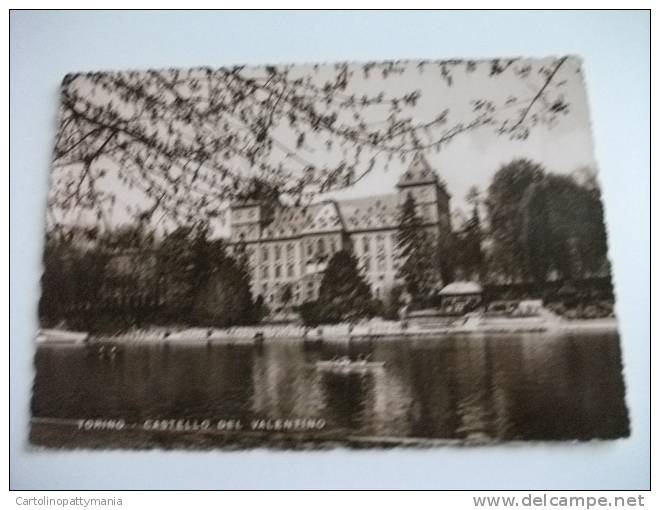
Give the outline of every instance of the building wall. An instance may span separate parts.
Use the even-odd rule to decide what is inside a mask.
[[[358,258],[360,268],[371,287],[374,298],[386,301],[395,282],[400,262],[396,248],[396,224],[391,224],[388,228],[354,229],[348,232],[344,225],[329,225],[330,231],[315,231],[316,226],[299,232],[296,236],[264,239],[263,235],[268,234],[267,225],[270,220],[255,204],[233,207],[231,221],[231,239],[234,243],[245,242],[251,271],[253,296],[261,295],[272,310],[282,306],[282,295],[286,286],[290,288],[291,299],[287,304],[298,305],[306,301],[317,299],[323,270],[333,254],[340,250],[351,250]],[[400,207],[410,193],[416,199],[418,214],[423,220],[429,233],[435,238],[449,232],[449,197],[436,183],[427,183],[400,186],[397,191],[397,202]],[[328,215],[328,205],[323,205],[320,214]]]
[[[399,262],[396,251],[396,229],[356,232],[350,234],[351,244],[352,249],[359,261],[361,269],[371,287],[373,296],[378,299],[387,299],[389,292],[394,284]]]
[[[252,277],[252,296],[262,295],[269,306],[279,305],[285,287],[290,286],[292,296],[290,304],[300,304],[305,301],[316,299],[323,269],[334,253],[345,248],[344,235],[341,231],[328,233],[303,235],[299,238],[278,239],[254,241],[246,241],[246,249]]]

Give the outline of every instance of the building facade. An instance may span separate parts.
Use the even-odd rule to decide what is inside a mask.
[[[360,261],[360,268],[370,285],[374,297],[387,301],[400,263],[396,248],[396,236],[400,206],[410,194],[415,198],[418,214],[423,220],[424,227],[435,237],[450,234],[449,206],[450,196],[423,156],[418,154],[398,182],[395,193],[348,200],[328,200],[303,207],[273,207],[253,201],[233,203],[231,208],[230,241],[233,246],[244,245],[252,275],[252,293],[254,297],[261,295],[271,311],[317,299],[323,272],[333,254],[341,250],[352,251]]]

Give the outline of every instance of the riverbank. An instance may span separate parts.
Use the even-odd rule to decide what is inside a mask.
[[[410,324],[406,327],[401,322],[395,321],[372,320],[351,326],[347,324],[328,325],[311,328],[291,324],[247,326],[220,329],[216,328],[154,327],[130,330],[117,334],[90,334],[83,332],[41,329],[37,336],[37,343],[50,345],[65,344],[84,344],[102,342],[135,343],[166,343],[198,344],[217,343],[248,344],[283,340],[316,342],[320,341],[337,342],[410,338],[430,338],[449,335],[491,335],[537,333],[558,334],[585,331],[617,331],[616,318],[576,320],[565,320],[534,317],[518,318],[488,318],[473,316],[457,320],[450,324]]]

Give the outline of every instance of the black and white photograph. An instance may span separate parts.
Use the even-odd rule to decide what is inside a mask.
[[[578,54],[533,58],[502,56],[473,60],[458,57],[450,60],[405,60],[132,70],[82,70],[63,76],[50,174],[28,437],[33,446],[57,449],[307,449],[421,447],[527,442],[617,440],[631,435],[607,233],[582,61]]]

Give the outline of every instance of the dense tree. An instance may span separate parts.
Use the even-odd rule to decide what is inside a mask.
[[[431,294],[439,279],[439,272],[434,241],[423,226],[423,222],[417,211],[416,202],[412,194],[408,194],[401,207],[399,214],[396,241],[397,254],[401,262],[396,277],[402,280],[406,290],[413,297],[413,306],[424,306]]]
[[[43,273],[41,279],[41,295],[39,303],[39,315],[42,325],[52,325],[58,321],[64,319],[72,304],[75,296],[74,282],[71,277],[73,269],[78,267],[75,263],[77,255],[71,247],[66,245],[58,236],[48,235],[45,243],[43,261]]]
[[[517,159],[499,168],[488,189],[488,195],[486,203],[488,210],[491,237],[494,244],[491,263],[495,272],[512,280],[526,279],[528,275],[525,266],[521,262],[520,257],[525,251],[525,246],[521,235],[523,218],[520,213],[520,205],[526,192],[532,184],[541,182],[544,177],[544,169],[538,164],[526,159]]]
[[[212,250],[216,255],[204,280],[199,286],[195,293],[195,302],[193,308],[193,317],[200,323],[221,327],[250,324],[258,321],[262,318],[264,311],[264,306],[256,306],[252,299],[250,288],[250,277],[245,265],[241,260],[227,255],[220,243],[216,242]]]
[[[251,282],[247,256],[244,243],[238,243],[234,248],[234,253],[230,256],[227,252],[224,242],[220,239],[210,240],[206,224],[198,224],[192,227],[179,228],[162,241],[159,251],[159,269],[161,277],[161,287],[166,296],[165,305],[165,314],[168,319],[188,323],[209,324],[217,326],[227,326],[252,323],[261,319],[263,308],[255,309],[250,290]]]
[[[173,317],[182,317],[190,315],[199,286],[210,273],[212,255],[206,242],[206,228],[202,225],[180,227],[166,236],[161,242],[157,252],[157,261],[161,296],[164,301],[165,313]]]
[[[489,189],[488,204],[493,248],[490,262],[498,274],[514,281],[526,280],[545,281],[551,273],[567,279],[588,277],[599,273],[606,263],[606,236],[599,190],[592,179],[580,184],[571,176],[546,173],[539,165],[526,160],[516,160],[498,171]]]
[[[315,300],[311,301],[307,301],[298,306],[297,310],[301,320],[304,325],[308,327],[315,327],[321,324],[323,320],[320,308],[318,301]]]
[[[71,327],[88,328],[93,320],[91,313],[98,305],[101,299],[101,293],[107,274],[108,255],[104,251],[97,249],[86,249],[76,245],[70,237],[51,235],[46,240],[43,262],[44,266],[41,281],[41,296],[39,304],[39,314],[42,325],[54,325],[65,319]]]
[[[485,260],[482,249],[482,239],[483,235],[480,218],[477,205],[475,205],[471,216],[454,235],[454,248],[453,252],[454,274],[457,279],[463,279],[479,281],[483,278]]]
[[[598,273],[605,263],[606,255],[606,233],[603,218],[602,204],[597,190],[590,190],[579,185],[572,177],[548,174],[542,183],[530,186],[521,204],[523,227],[522,233],[525,247],[525,263],[531,277],[538,281],[544,281],[551,270],[556,271],[561,277],[569,279],[589,276]]]
[[[201,224],[178,228],[157,244],[136,225],[127,225],[99,236],[92,232],[81,241],[79,233],[71,232],[48,236],[45,249],[41,299],[39,310],[42,323],[50,325],[66,320],[69,325],[89,329],[119,329],[146,321],[151,324],[174,324],[227,326],[257,322],[268,312],[262,301],[255,306],[250,291],[250,274],[246,256],[240,242],[231,257],[222,239],[209,240],[207,225]]]
[[[334,254],[330,260],[324,272],[319,291],[318,304],[318,315],[323,322],[330,323],[345,321],[352,321],[373,315],[373,305],[370,287],[359,270],[357,257],[350,252],[342,250]]]
[[[268,316],[270,310],[266,304],[263,295],[259,294],[254,301],[252,309],[251,318],[251,322],[256,323],[260,322],[264,317]]]

